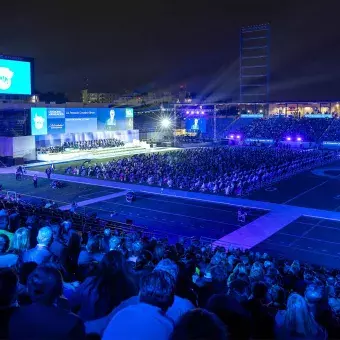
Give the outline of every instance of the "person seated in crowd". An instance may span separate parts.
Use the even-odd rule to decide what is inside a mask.
[[[7,235],[3,234],[0,234],[0,268],[10,267],[14,267],[17,263],[18,259],[18,255],[12,253],[8,253],[8,252],[10,245],[10,241]]]
[[[129,275],[126,267],[126,263],[121,253],[116,251],[111,251],[105,254],[99,265],[98,270],[94,276],[89,276],[75,291],[70,297],[70,304],[73,310],[78,313],[81,318],[86,321],[91,320],[98,319],[107,315],[111,312],[113,308],[118,306],[123,301],[133,296],[137,293],[137,290],[132,279]]]
[[[9,228],[9,215],[7,210],[3,209],[1,209],[0,212],[0,234],[6,234],[9,238],[11,242],[13,235],[13,233],[8,230]]]
[[[85,249],[80,252],[78,260],[78,266],[87,265],[93,262],[100,262],[102,259],[104,255],[101,251],[101,245],[102,239],[100,235],[96,235],[94,236],[89,238]]]
[[[67,257],[68,253],[67,246],[64,244],[62,236],[62,231],[63,231],[62,227],[58,224],[54,224],[51,226],[53,237],[53,241],[50,246],[49,249],[51,253],[52,253],[54,257],[62,266],[66,266]]]
[[[175,292],[175,283],[173,277],[165,271],[155,271],[145,276],[141,279],[139,296],[140,303],[124,308],[113,317],[105,330],[103,336],[102,340],[117,339],[138,339],[142,340],[152,339],[167,340],[172,332],[173,328],[173,321],[166,316],[166,312],[173,304]]]
[[[10,320],[9,329],[9,337],[12,339],[85,339],[85,329],[83,321],[77,316],[64,309],[57,306],[57,302],[62,294],[63,284],[60,272],[55,268],[45,265],[41,265],[34,270],[29,277],[27,286],[29,295],[32,301],[32,304],[18,308],[14,311]]]
[[[175,326],[169,340],[176,340],[189,339],[187,340],[202,339],[227,340],[229,339],[227,330],[225,326],[219,318],[214,314],[207,311],[203,309],[195,309],[184,314],[179,321]]]
[[[23,257],[23,253],[29,250],[30,248],[30,231],[27,227],[24,227],[17,229],[13,236],[12,243],[10,249],[10,253],[18,256],[18,260],[17,265],[21,265]]]
[[[185,298],[175,295],[174,297],[174,301],[171,307],[168,308],[166,314],[169,318],[175,322],[177,322],[183,314],[190,310],[194,309],[195,307],[192,302]],[[169,259],[164,259],[159,262],[153,271],[164,271],[168,273],[172,276],[175,281],[176,286],[178,282],[179,270],[178,265]],[[125,301],[115,310],[111,316],[127,306],[134,305],[140,303],[140,296],[134,296],[129,299]]]
[[[252,294],[250,299],[245,303],[245,307],[249,312],[251,316],[252,320],[252,334],[253,338],[258,339],[269,339],[274,337],[274,319],[271,314],[267,306],[267,295],[268,289],[264,282],[259,281],[252,284]]]
[[[195,307],[192,302],[185,298],[175,295],[173,304],[167,311],[167,316],[176,322],[178,321],[180,317],[188,311],[194,309]],[[167,272],[172,276],[175,281],[176,287],[179,283],[179,269],[178,265],[169,259],[164,259],[159,262],[155,267],[154,271],[163,271]]]
[[[251,338],[251,316],[241,303],[237,299],[230,295],[217,294],[212,296],[209,300],[207,304],[207,310],[208,310],[218,316],[228,329],[228,339],[233,340],[245,340]]]
[[[17,299],[18,303],[20,306],[27,305],[31,304],[32,302],[27,289],[27,283],[29,275],[38,267],[37,263],[33,262],[25,262],[20,265],[20,268],[18,265],[16,268],[17,273],[19,281],[17,287]]]
[[[101,249],[102,249],[104,253],[106,253],[110,251],[110,246],[111,230],[109,228],[105,228],[104,231],[102,241]],[[113,248],[112,250],[114,250]]]
[[[276,316],[276,339],[298,339],[319,340],[327,339],[327,334],[323,328],[316,322],[313,315],[309,310],[306,302],[304,298],[300,295],[296,293],[292,293],[288,299],[287,306],[287,310],[282,312]]]
[[[12,269],[6,268],[0,268],[0,339],[9,339],[9,326],[10,320],[14,312],[18,307],[16,302],[17,292],[18,279],[15,273]]]
[[[31,249],[24,252],[22,256],[22,261],[25,262],[36,262],[37,264],[41,264],[46,263],[50,261],[53,255],[49,249],[49,247],[53,240],[53,234],[51,228],[46,226],[41,228],[38,233],[37,240],[38,243],[36,247]]]

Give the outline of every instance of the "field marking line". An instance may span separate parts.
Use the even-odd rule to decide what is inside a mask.
[[[227,210],[210,207],[206,207],[203,205],[195,205],[194,201],[192,204],[188,203],[183,203],[174,201],[160,200],[162,199],[152,198],[142,197],[142,199],[167,203],[175,204],[179,205],[188,206],[199,208],[203,208],[203,209],[219,211],[227,213],[236,213],[236,211],[234,210]],[[163,195],[161,194],[153,194],[153,195],[158,197]],[[216,205],[220,205],[220,203],[211,202],[211,203],[212,204]],[[255,214],[254,214],[253,216],[259,216]],[[210,202],[206,201],[206,203],[210,203]],[[184,200],[185,200],[185,198],[181,198]],[[254,209],[255,211],[259,209]],[[234,207],[236,206],[230,205]],[[263,210],[264,212],[267,210]]]
[[[299,194],[294,197],[283,203],[282,203],[283,205],[287,204],[287,203],[292,201],[301,196],[302,196],[307,193],[323,185],[331,180],[331,179],[330,179],[328,178],[327,180],[309,189],[308,189],[305,191]],[[340,177],[340,174],[336,176],[332,178],[332,179],[336,179]]]
[[[340,256],[339,255],[335,255],[328,253],[321,252],[313,250],[310,250],[302,248],[294,247],[289,247],[288,245],[280,244],[276,243],[278,242],[269,242],[266,240],[264,241],[273,246],[274,246],[286,248],[292,249],[296,251],[300,251],[309,253],[314,254],[324,255],[327,256],[331,257],[340,258]]]
[[[299,241],[305,238],[308,239],[304,236],[306,236],[319,225],[322,221],[323,220],[319,220],[319,221],[310,227],[309,226],[308,230],[304,231],[300,236],[296,237],[297,238],[288,245],[291,246],[298,242]],[[280,233],[284,235],[286,233]]]
[[[119,183],[112,181],[101,180],[85,177],[75,178],[74,176],[56,175],[56,179],[63,181],[83,184],[87,184],[93,186],[109,187],[124,190],[133,190],[149,194],[161,196],[161,195],[176,198],[213,203],[221,204],[240,207],[244,207],[248,209],[259,210],[270,212],[280,211],[284,208],[287,213],[296,213],[297,211],[303,216],[313,215],[313,217],[324,218],[325,213],[334,215],[334,211],[328,211],[290,205],[279,204],[246,199],[228,197],[190,192],[178,191],[171,189],[166,189],[169,193],[160,192],[159,189],[157,193],[154,187],[150,187],[143,185],[128,183]],[[40,177],[44,177],[43,173],[36,171],[28,171],[28,177],[36,174]],[[335,213],[339,216],[338,220],[340,220],[340,213]],[[315,216],[315,214],[320,213],[320,216]]]
[[[77,203],[78,207],[82,207],[99,202],[101,202],[107,200],[125,195],[126,195],[127,191],[123,192],[113,193],[115,194],[109,194],[107,195],[94,198],[78,202]],[[60,210],[68,210],[71,208],[71,204],[70,204],[63,206],[59,207]]]
[[[209,222],[211,223],[215,223],[227,225],[234,226],[239,228],[240,226],[236,224],[232,224],[220,221],[217,221],[203,218],[199,217],[194,217],[187,215],[180,214],[169,212],[158,210],[147,208],[137,206],[133,205],[121,204],[122,203],[105,202],[103,199],[103,204],[111,204],[119,206],[132,207],[130,208],[144,210],[164,214],[181,217]]]
[[[91,189],[89,188],[85,188],[85,191],[91,191],[87,194],[85,194],[79,195],[79,198],[86,198],[93,195],[102,194],[109,194],[110,192],[109,187],[108,189],[105,189],[97,191],[93,191],[91,187]],[[113,194],[116,192],[111,192]]]
[[[311,191],[317,188],[322,186],[330,180],[327,180],[317,185],[302,192],[290,199],[285,202],[282,203],[282,205],[285,205],[290,202],[296,199],[301,196],[302,196]]]

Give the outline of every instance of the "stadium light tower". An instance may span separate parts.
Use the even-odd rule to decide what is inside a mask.
[[[248,103],[264,102],[268,102],[269,98],[270,59],[270,23],[265,24],[242,27],[240,33],[240,101]]]

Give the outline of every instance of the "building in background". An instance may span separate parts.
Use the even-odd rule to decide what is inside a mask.
[[[90,92],[86,89],[81,91],[82,99],[82,104],[103,103],[110,104],[120,106],[143,106],[158,105],[170,103],[175,103],[178,98],[168,91],[149,92],[141,93],[136,91],[134,92],[127,92],[121,95],[113,93],[96,93]]]
[[[84,104],[95,103],[113,103],[117,96],[113,93],[99,93],[89,92],[86,88],[84,91],[83,89],[81,93],[82,97],[82,101]]]

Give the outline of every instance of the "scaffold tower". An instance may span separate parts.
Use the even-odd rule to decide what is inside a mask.
[[[270,23],[265,24],[242,27],[240,33],[240,102],[268,102],[269,100],[270,63]]]

